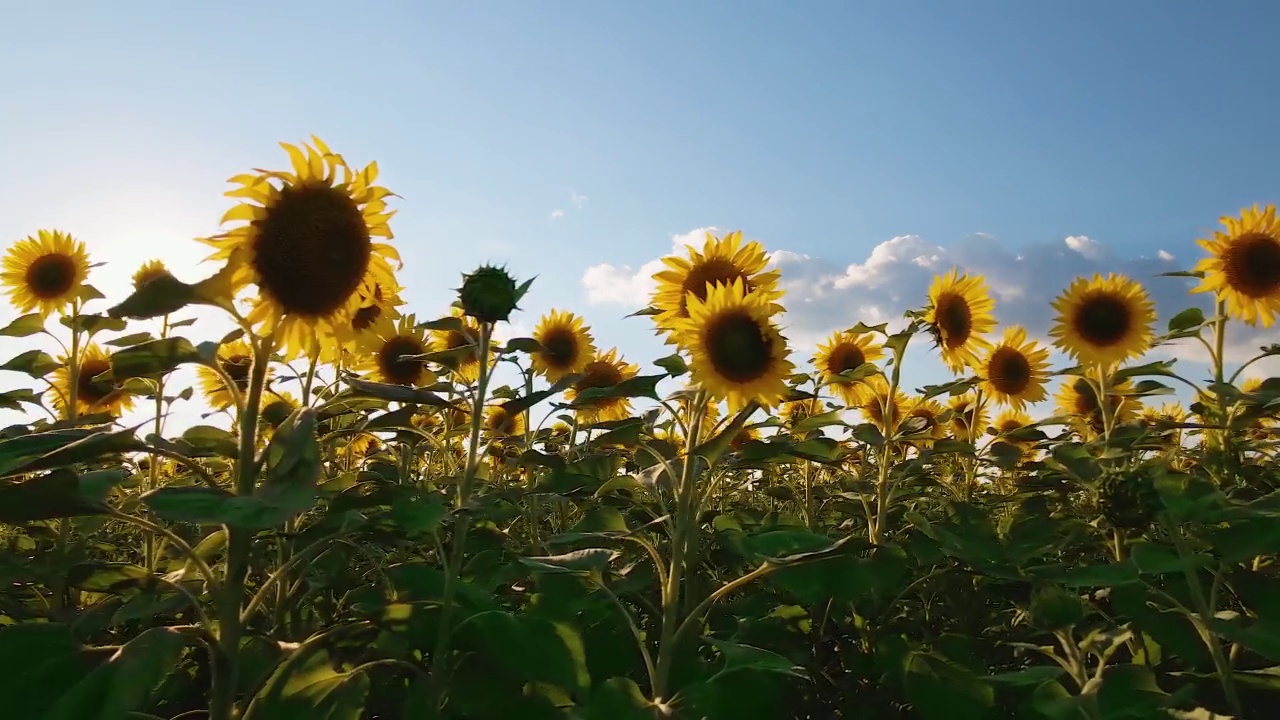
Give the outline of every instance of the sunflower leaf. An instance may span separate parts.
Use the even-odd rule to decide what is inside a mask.
[[[28,404],[39,405],[40,403],[39,397],[34,390],[27,388],[19,388],[1,393],[0,394],[0,409],[8,409],[21,411],[24,403]]]
[[[509,339],[502,352],[521,352],[529,354],[538,352],[542,349],[542,345],[535,338],[527,337]]]
[[[1201,327],[1205,322],[1205,317],[1203,311],[1199,308],[1191,307],[1180,312],[1169,320],[1167,326],[1169,333],[1183,333]]]
[[[110,356],[111,370],[106,379],[120,379],[155,376],[166,374],[183,364],[204,362],[199,350],[183,337],[168,337],[149,341],[118,351]]]
[[[171,275],[165,274],[157,277],[138,289],[123,301],[108,310],[108,315],[114,318],[147,319],[159,317],[172,313],[198,301],[195,286],[183,282]]]
[[[80,476],[68,468],[61,468],[21,483],[8,483],[0,481],[0,522],[14,524],[59,518],[104,514],[107,510],[106,505],[87,496],[82,492]]]
[[[655,375],[636,376],[611,387],[598,387],[588,388],[579,393],[569,407],[576,408],[588,405],[600,400],[618,398],[642,397],[657,400],[658,396],[656,390],[657,383],[668,377],[666,373]]]
[[[685,360],[678,352],[654,361],[655,365],[667,371],[671,377],[678,377],[688,372],[689,368]]]
[[[108,455],[137,450],[146,449],[134,434],[139,426],[119,430],[95,432],[60,446],[36,457],[22,457],[11,463],[6,463],[4,451],[11,441],[0,444],[0,478],[62,467]]]
[[[38,313],[31,313],[17,318],[3,328],[0,328],[0,336],[17,337],[26,337],[40,332],[45,329],[45,318]]]
[[[6,370],[24,373],[36,379],[43,378],[50,372],[63,366],[47,354],[39,350],[29,350],[14,357],[0,366],[0,370]]]
[[[104,330],[113,331],[121,331],[127,328],[127,323],[121,318],[92,314],[82,314],[74,316],[65,316],[59,319],[62,325],[77,331],[85,332],[91,335]]]
[[[356,395],[383,400],[393,401],[438,407],[449,407],[453,404],[448,400],[428,390],[397,385],[370,382],[350,377],[345,379]]]
[[[580,375],[570,375],[563,378],[549,388],[512,399],[502,405],[503,411],[513,415],[520,413],[549,398],[561,392],[569,387],[580,378]]]

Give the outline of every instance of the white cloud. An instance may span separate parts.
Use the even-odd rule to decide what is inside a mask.
[[[1068,248],[1091,260],[1100,260],[1103,256],[1103,246],[1097,241],[1085,236],[1068,236],[1064,241]]]
[[[1168,262],[1174,260],[1175,256],[1171,253],[1162,249],[1158,251],[1157,255],[1159,259]]]
[[[570,191],[570,199],[574,206],[579,209],[583,208],[589,199],[588,196],[580,194],[575,191]]]
[[[656,285],[651,277],[665,267],[659,259],[654,259],[635,269],[627,265],[617,266],[605,263],[589,267],[584,273],[582,283],[587,295],[588,302],[595,305],[615,304],[638,310],[646,305]],[[701,245],[707,233],[718,234],[719,230],[709,226],[673,236],[671,254],[684,254],[689,245]]]
[[[550,214],[550,218],[553,220],[562,219],[565,215],[564,210],[560,209],[554,209]]]

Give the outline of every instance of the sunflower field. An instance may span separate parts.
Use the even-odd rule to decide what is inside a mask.
[[[286,149],[288,169],[235,176],[219,234],[198,240],[211,248],[208,277],[180,281],[156,260],[137,270],[129,297],[106,298],[92,286],[91,248],[62,231],[41,230],[7,248],[0,281],[19,317],[0,331],[7,349],[45,341],[60,352],[26,348],[5,362],[0,406],[27,418],[0,431],[0,716],[17,720],[734,719],[1271,718],[1280,704],[1280,379],[1252,374],[1280,345],[1231,365],[1225,337],[1240,325],[1271,327],[1280,313],[1280,223],[1274,206],[1247,208],[1201,244],[1203,260],[1171,280],[1214,299],[1214,314],[1191,308],[1157,326],[1155,307],[1140,280],[1118,275],[1079,278],[1060,292],[1047,346],[1017,326],[1001,326],[984,278],[950,270],[895,327],[850,322],[803,359],[787,345],[780,277],[762,246],[733,232],[665,260],[644,318],[669,345],[668,356],[637,364],[596,343],[583,317],[565,310],[545,314],[530,337],[508,337],[503,327],[534,284],[490,265],[464,275],[451,314],[421,319],[404,306],[390,201],[374,163],[358,170],[316,138]],[[900,372],[908,348],[936,354],[953,379],[921,388]],[[1147,355],[1169,343],[1198,347],[1209,357],[1207,378]],[[171,406],[190,399],[227,421],[165,430]],[[238,329],[225,337],[202,337],[192,311],[223,313]],[[126,410],[152,419],[134,426],[120,421]],[[1073,365],[1050,367],[1053,346]],[[174,373],[195,368],[193,388]]]

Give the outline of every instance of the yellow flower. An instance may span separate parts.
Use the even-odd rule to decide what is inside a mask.
[[[825,344],[820,344],[812,361],[824,381],[829,383],[847,406],[856,404],[859,394],[859,382],[842,378],[841,373],[856,369],[867,363],[874,362],[883,356],[883,348],[869,333],[835,332],[828,339]]]
[[[906,415],[906,419],[919,418],[924,420],[924,426],[910,434],[922,436],[912,442],[923,447],[930,447],[934,441],[945,438],[945,429],[938,419],[945,410],[940,404],[932,399],[912,400],[908,398],[905,404],[910,408]]]
[[[1058,408],[1063,414],[1072,416],[1075,429],[1081,434],[1100,433],[1104,430],[1101,408],[1094,385],[1082,377],[1069,377],[1064,380],[1056,396]],[[1131,389],[1131,383],[1126,380],[1111,387],[1107,394],[1107,403],[1117,425],[1132,421],[1142,406],[1137,399],[1116,394]]]
[[[1022,409],[1008,408],[999,414],[992,425],[1001,436],[1024,428],[1032,424],[1033,420]],[[1005,437],[1001,437],[1002,441],[1022,447],[1027,447],[1034,445],[1034,441]]]
[[[218,349],[216,359],[219,368],[230,378],[236,389],[242,396],[247,392],[250,381],[253,358],[253,350],[245,340],[235,340],[221,345]],[[211,407],[218,411],[235,405],[234,397],[221,376],[211,368],[198,365],[196,372],[203,392]]]
[[[153,259],[143,264],[132,276],[132,283],[135,290],[140,289],[152,281],[161,277],[172,277],[172,275],[162,261],[158,259]]]
[[[696,398],[698,388],[687,384],[681,391],[674,396],[682,418],[686,424],[691,424],[693,419],[693,402]],[[703,409],[702,431],[704,435],[712,431],[720,420],[721,412],[719,404],[715,399],[708,397]]]
[[[385,199],[391,191],[374,184],[379,170],[373,162],[357,173],[315,136],[312,145],[297,146],[281,143],[291,159],[292,171],[261,171],[230,178],[238,186],[225,195],[246,200],[225,213],[222,222],[240,221],[246,223],[203,242],[217,249],[208,259],[236,264],[232,284],[235,290],[254,283],[258,291],[247,318],[262,334],[275,333],[286,358],[315,352],[328,343],[350,341],[352,320],[361,307],[361,288],[377,283],[394,286],[393,260],[399,263],[399,256],[391,246],[373,238],[392,238]]]
[[[522,436],[525,432],[526,422],[524,413],[511,414],[506,410],[505,405],[490,405],[485,411],[483,429],[490,438],[497,439]]]
[[[817,398],[807,398],[783,403],[779,415],[788,426],[793,426],[810,417],[824,413],[826,410],[821,400]]]
[[[1046,397],[1045,385],[1049,368],[1049,351],[1033,341],[1027,341],[1025,330],[1020,327],[1013,326],[1006,329],[1002,340],[991,349],[977,367],[978,375],[983,379],[982,388],[994,401],[1020,410],[1028,403],[1038,402]]]
[[[948,406],[952,413],[950,421],[952,435],[957,439],[969,442],[976,442],[986,431],[988,420],[987,411],[985,405],[980,406],[975,395],[971,392],[951,397],[948,401]]]
[[[95,343],[90,343],[81,353],[76,384],[76,416],[104,413],[117,417],[133,407],[133,397],[114,382],[94,380],[96,377],[111,370],[109,355]],[[63,365],[53,372],[51,399],[62,418],[70,417],[68,410],[72,393],[68,358],[62,357]]]
[[[1150,346],[1156,309],[1141,284],[1123,275],[1111,274],[1105,278],[1096,273],[1092,279],[1078,278],[1052,303],[1058,314],[1050,333],[1056,346],[1085,366],[1109,366],[1142,355]]]
[[[61,310],[73,300],[86,280],[89,268],[89,258],[83,243],[60,231],[39,230],[37,236],[20,240],[10,248],[3,261],[3,270],[0,274],[0,283],[6,287],[13,306],[22,314],[37,310],[44,317]]]
[[[929,290],[929,303],[924,317],[941,351],[943,361],[953,373],[961,373],[967,365],[973,365],[977,360],[977,351],[989,347],[989,343],[982,336],[995,327],[994,302],[990,297],[984,280],[981,276],[958,275],[958,270],[953,268],[945,275],[936,277]]]
[[[757,427],[744,427],[738,431],[730,442],[730,449],[735,452],[740,451],[746,443],[753,441],[761,441],[761,435]]]
[[[540,320],[532,335],[541,345],[540,349],[531,355],[533,372],[543,375],[552,384],[571,374],[580,373],[594,357],[596,351],[591,334],[581,318],[570,312],[553,310]]]
[[[675,327],[680,336],[679,344],[689,351],[692,380],[702,385],[713,398],[727,400],[730,412],[734,412],[753,400],[766,408],[776,406],[788,393],[786,382],[794,367],[786,358],[789,351],[784,338],[770,319],[774,306],[768,293],[748,292],[742,279],[735,279],[731,284],[710,286],[704,301],[691,293],[688,298],[688,317],[677,321]]]
[[[382,448],[382,444],[379,438],[374,435],[366,433],[361,433],[352,438],[347,444],[346,449],[353,459],[367,458],[380,452]]]
[[[438,361],[464,382],[473,383],[478,380],[480,368],[479,348],[480,338],[480,327],[473,318],[465,316],[460,308],[452,307],[448,317],[456,319],[456,327],[449,329],[434,329],[430,331],[431,343],[431,350],[435,352],[460,351],[454,358]],[[494,348],[490,347],[490,358]],[[469,347],[470,351],[460,350]]]
[[[762,245],[754,240],[743,244],[741,232],[734,231],[717,240],[710,232],[706,233],[705,243],[701,252],[690,245],[687,258],[671,256],[661,259],[666,268],[653,276],[658,285],[654,293],[652,303],[659,312],[654,321],[660,330],[675,331],[682,320],[689,317],[688,305],[691,297],[705,302],[713,285],[729,285],[736,281],[741,282],[747,292],[758,290],[771,315],[782,309],[772,303],[783,295],[776,287],[781,274],[776,270],[766,272],[768,258]],[[672,332],[667,341],[679,343],[680,332]]]
[[[362,368],[371,372],[378,382],[416,387],[433,384],[437,377],[428,369],[426,361],[422,357],[431,351],[423,329],[417,327],[415,316],[411,314],[393,322],[388,318],[382,318],[374,328],[363,334],[360,349],[363,359]]]
[[[857,401],[857,406],[868,420],[880,428],[883,433],[887,435],[892,433],[903,418],[908,398],[899,388],[890,397],[888,380],[880,373],[864,378]]]
[[[1226,302],[1228,314],[1249,324],[1271,327],[1280,308],[1280,220],[1277,216],[1276,207],[1273,203],[1260,210],[1257,205],[1242,210],[1240,218],[1224,217],[1220,219],[1227,231],[1215,231],[1212,238],[1197,241],[1211,256],[1198,262],[1194,269],[1205,273],[1205,277],[1192,292],[1214,292],[1218,299]]]
[[[600,354],[585,366],[579,379],[565,393],[566,399],[572,403],[585,391],[595,388],[611,388],[635,376],[638,372],[638,366],[625,362],[617,353],[616,348]],[[631,405],[629,399],[624,397],[608,397],[593,399],[577,409],[578,416],[585,422],[601,422],[624,419],[630,415]]]

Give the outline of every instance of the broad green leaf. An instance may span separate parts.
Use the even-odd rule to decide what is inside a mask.
[[[366,674],[334,669],[335,661],[326,650],[314,641],[310,641],[297,650],[284,662],[279,665],[271,676],[249,703],[241,720],[360,720],[371,682]]]
[[[936,655],[915,652],[908,655],[904,670],[904,688],[917,716],[923,720],[983,720],[994,717],[994,691],[987,683],[962,667]]]
[[[47,319],[39,313],[30,313],[17,318],[4,327],[0,329],[0,336],[15,337],[28,337],[44,330]]]
[[[0,667],[6,670],[0,674],[0,692],[6,717],[44,719],[44,713],[98,665],[114,654],[115,648],[101,649],[86,648],[75,639],[69,626],[52,623],[24,623],[15,625],[0,626]]]
[[[47,474],[18,483],[0,480],[0,522],[16,524],[49,519],[104,514],[108,509],[101,501],[90,497],[82,489],[80,477],[71,469],[61,468]]]
[[[614,558],[618,557],[618,551],[606,548],[589,548],[553,556],[521,557],[520,561],[527,566],[542,572],[579,573],[585,572],[592,573],[602,572]]]
[[[357,379],[353,377],[345,379],[357,396],[373,398],[390,401],[437,407],[448,407],[452,405],[450,401],[428,390],[397,385],[371,382]]]
[[[111,378],[117,380],[136,377],[147,377],[163,375],[184,364],[198,364],[202,362],[202,357],[195,347],[185,338],[176,337],[151,340],[117,351],[110,356]]]
[[[43,351],[37,350],[29,350],[12,358],[0,366],[0,370],[5,370],[23,373],[37,379],[42,378],[54,370],[62,367],[62,363],[60,363]]]
[[[121,647],[104,663],[96,668],[60,698],[42,720],[125,720],[130,712],[146,707],[155,691],[167,677],[174,672],[187,641],[183,635],[171,628],[157,627],[143,632]]]
[[[654,716],[653,704],[633,680],[623,677],[613,677],[600,684],[595,690],[585,708],[584,720],[651,720]]]
[[[273,434],[266,452],[266,476],[257,490],[256,497],[282,510],[294,514],[309,510],[315,503],[317,495],[316,485],[323,470],[317,433],[316,411],[310,408],[301,408],[293,413]]]
[[[675,353],[654,361],[655,365],[667,371],[673,377],[678,377],[686,374],[689,370],[688,366],[682,355]]]
[[[37,405],[41,404],[40,398],[33,390],[25,388],[19,388],[0,393],[0,409],[6,409],[18,411],[24,411],[23,404]]]
[[[1183,310],[1168,320],[1167,327],[1169,333],[1180,333],[1195,329],[1201,326],[1205,323],[1205,317],[1203,311],[1199,308],[1193,308]]]
[[[118,594],[127,594],[145,591],[153,591],[161,584],[157,577],[145,568],[132,564],[120,562],[89,562],[75,565],[68,571],[67,580],[68,586],[91,592]]]
[[[597,387],[587,388],[578,393],[573,402],[569,403],[568,407],[577,408],[590,405],[595,402],[606,399],[643,397],[654,400],[658,399],[656,388],[657,384],[669,376],[665,373],[656,375],[647,375],[633,377],[611,387]]]
[[[0,443],[0,477],[9,476],[57,468],[96,459],[103,456],[132,451],[142,450],[145,446],[136,438],[133,428],[113,431],[100,431],[70,442],[37,457],[32,458],[28,457],[21,458],[12,463],[7,462],[6,443]]]
[[[104,330],[116,332],[126,329],[127,323],[122,319],[94,314],[82,314],[75,316],[64,316],[60,318],[60,323],[66,327],[93,335]]]
[[[214,455],[229,458],[236,458],[239,452],[238,441],[234,435],[223,429],[206,425],[193,425],[183,432],[181,439],[195,451],[187,454],[195,456],[203,456]]]

